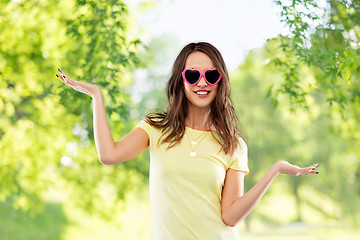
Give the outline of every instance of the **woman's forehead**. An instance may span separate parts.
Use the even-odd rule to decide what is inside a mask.
[[[204,53],[197,51],[199,52],[194,52],[189,55],[186,60],[185,64],[185,68],[197,68],[202,70],[203,69],[210,68],[214,68],[213,62],[212,61],[209,56]]]

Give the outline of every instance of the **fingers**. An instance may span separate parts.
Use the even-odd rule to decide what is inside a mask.
[[[318,165],[320,164],[315,164],[309,167],[313,167],[314,169],[320,166]]]
[[[312,174],[318,174],[319,172],[318,171],[310,170],[306,172],[305,175]]]
[[[319,168],[319,164],[315,164],[311,166],[306,168],[303,168],[303,173],[304,175],[313,174],[319,174],[319,172],[315,170],[318,166]]]
[[[62,70],[58,68],[58,71],[62,74],[60,75],[56,74],[57,77],[66,84],[72,87],[74,86],[74,82],[72,81],[75,81],[66,76]]]
[[[72,86],[73,85],[68,79],[64,79],[66,78],[61,75],[58,75],[56,74],[57,77],[67,85]]]
[[[58,67],[58,71],[63,75],[64,74],[62,70],[59,68]]]
[[[58,70],[59,71],[61,75],[58,75],[56,74],[57,77],[65,83],[66,83],[66,81],[64,73],[59,67]]]
[[[318,166],[319,168],[319,164],[315,164],[311,166],[312,168],[310,172],[313,173],[318,174],[319,172],[318,171],[314,171]]]
[[[67,84],[67,83],[64,78],[60,75],[55,74],[57,75],[55,76],[57,77],[66,84]]]
[[[67,82],[69,82],[71,79],[66,76],[62,70],[58,68],[58,70],[61,74],[62,78]]]

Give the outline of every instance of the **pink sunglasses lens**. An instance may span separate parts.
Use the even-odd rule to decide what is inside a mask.
[[[195,70],[190,70],[190,69],[185,71],[185,78],[188,83],[192,85],[193,84],[194,84],[199,80],[200,76],[200,75],[199,71]]]
[[[217,83],[220,78],[220,73],[215,69],[213,70],[207,70],[205,73],[205,77],[207,81],[209,84],[213,84]]]

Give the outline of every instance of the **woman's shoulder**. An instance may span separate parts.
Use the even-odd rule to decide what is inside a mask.
[[[239,135],[238,138],[240,144],[242,145],[246,145],[246,140],[243,136]]]
[[[157,132],[161,132],[164,128],[164,116],[161,114],[148,114],[138,123],[137,127],[143,128],[149,135],[150,136],[153,131],[153,133]]]
[[[166,113],[150,113],[145,116],[144,121],[149,124],[156,127],[157,126],[163,124],[166,117]]]

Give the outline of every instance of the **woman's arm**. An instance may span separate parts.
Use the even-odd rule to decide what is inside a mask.
[[[61,75],[57,75],[58,78],[77,91],[87,94],[93,98],[93,113],[94,135],[95,144],[100,162],[106,165],[113,164],[129,160],[136,157],[148,147],[149,143],[149,138],[146,132],[142,129],[136,128],[121,139],[115,143],[113,139],[107,119],[103,96],[100,88],[96,85],[84,82],[74,80],[64,75],[64,72],[59,69]]]
[[[98,155],[100,162],[106,165],[110,165],[130,160],[136,157],[144,151],[149,145],[149,137],[145,131],[140,128],[136,128],[127,134],[125,136],[115,143],[111,134],[110,128],[107,119],[104,103],[102,92],[101,92],[100,87],[93,96],[93,112],[94,132],[95,144],[97,149]]]
[[[254,208],[268,189],[275,177],[279,174],[288,174],[296,176],[301,175],[314,174],[319,172],[312,170],[318,166],[318,163],[306,168],[301,168],[284,161],[279,161],[272,166],[254,187],[249,190],[244,196],[243,194],[244,180],[245,172],[229,169],[227,172],[222,197],[221,209],[223,222],[229,226],[235,226],[249,214]]]
[[[95,92],[93,96],[93,116],[94,138],[97,151],[100,162],[104,164],[111,164],[111,156],[115,149],[115,143],[113,139],[107,119],[104,103],[103,95],[99,87]]]

